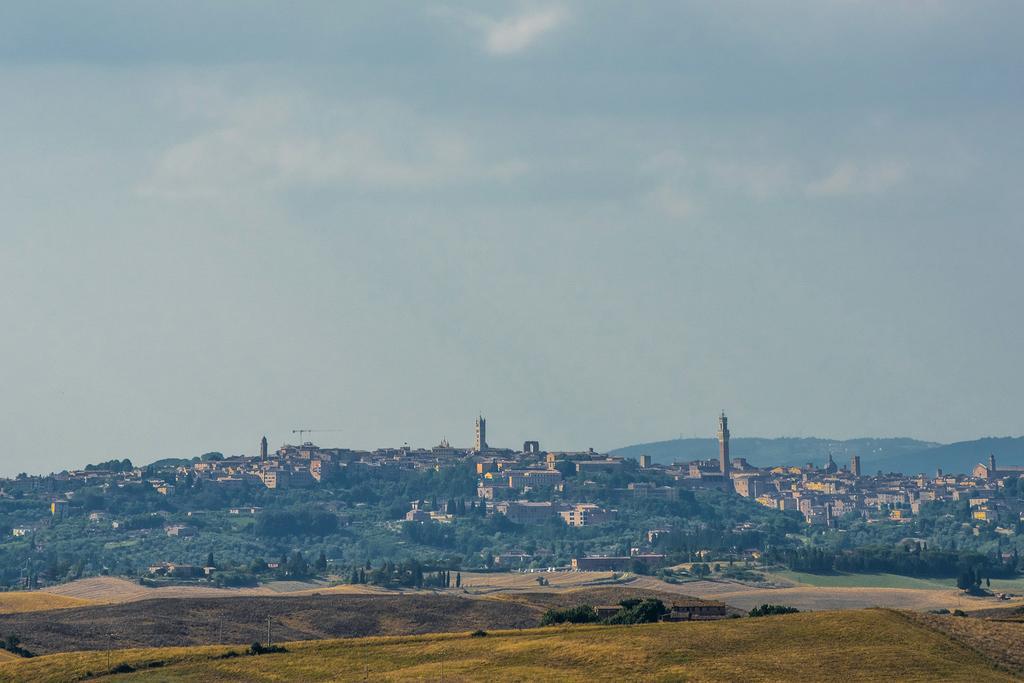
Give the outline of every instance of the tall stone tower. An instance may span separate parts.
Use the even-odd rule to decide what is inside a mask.
[[[477,416],[475,428],[475,439],[474,450],[478,452],[483,451],[487,449],[486,434],[486,420],[481,416]]]
[[[731,480],[729,452],[729,439],[730,435],[728,427],[728,419],[723,411],[720,415],[719,420],[719,427],[717,435],[719,442],[719,452],[720,470],[724,480],[726,491],[731,490]]]
[[[853,476],[857,477],[861,477],[861,464],[859,455],[851,455],[851,465],[850,469]]]
[[[268,442],[266,436],[263,436],[260,442],[260,456],[262,461],[265,461],[267,459],[268,451]]]

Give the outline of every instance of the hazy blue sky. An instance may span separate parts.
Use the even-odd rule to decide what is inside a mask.
[[[605,448],[674,436],[713,434],[718,409],[730,412],[734,435],[909,436],[941,441],[1021,433],[1024,335],[1022,180],[1024,176],[1024,3],[927,1],[552,3],[125,2],[7,3],[0,10],[0,266],[4,276],[0,432],[5,444],[0,473],[48,471],[119,456],[142,462],[215,450],[253,453],[264,432],[275,446],[304,426],[345,429],[317,440],[336,446],[470,444],[476,412],[487,415],[492,445],[517,445],[529,437],[550,448]]]

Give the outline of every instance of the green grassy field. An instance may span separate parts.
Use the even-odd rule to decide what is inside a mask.
[[[1020,593],[1024,593],[1024,579],[1014,579],[1010,580],[996,579],[991,579],[991,590],[998,591]]]
[[[891,610],[807,613],[765,618],[615,627],[588,626],[497,632],[481,637],[453,634],[290,643],[286,653],[223,658],[228,646],[66,653],[0,664],[0,680],[64,681],[94,679],[125,681],[214,681],[443,680],[462,681],[747,680],[875,680],[928,681],[935,680],[1008,681],[1016,678],[995,668],[988,659],[942,634]]]

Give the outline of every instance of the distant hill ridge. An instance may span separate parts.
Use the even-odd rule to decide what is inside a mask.
[[[733,458],[745,458],[754,466],[824,464],[830,452],[840,466],[847,463],[851,455],[859,455],[864,471],[884,470],[911,474],[921,472],[931,474],[939,467],[945,472],[967,473],[991,454],[996,456],[998,465],[1024,465],[1024,437],[989,437],[950,444],[933,443],[909,438],[861,438],[842,440],[813,437],[783,437],[777,438],[739,437],[730,440],[730,453]],[[611,451],[613,455],[634,458],[646,453],[659,463],[718,458],[718,444],[715,438],[685,438],[622,447]]]

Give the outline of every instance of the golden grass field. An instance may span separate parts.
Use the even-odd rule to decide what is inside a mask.
[[[760,681],[805,680],[998,681],[1019,680],[1010,673],[997,668],[989,659],[938,631],[895,611],[865,610],[702,622],[663,623],[629,627],[580,626],[491,633],[484,637],[456,634],[300,642],[287,644],[288,653],[223,658],[227,646],[65,653],[0,664],[0,680],[65,681],[91,679],[126,681],[256,681],[429,680],[474,681],[733,680]],[[119,664],[135,669],[113,676],[107,676]]]
[[[525,591],[529,592],[572,589],[593,585],[601,585],[613,582],[614,572],[590,572],[482,573],[464,572],[462,576],[462,587],[475,594],[504,591]],[[550,585],[542,587],[538,584],[538,578],[544,578]]]
[[[28,609],[46,609],[92,603],[120,603],[154,598],[231,597],[346,593],[357,594],[392,593],[396,592],[368,585],[316,585],[311,583],[282,581],[265,584],[258,587],[224,589],[202,586],[170,586],[158,588],[143,586],[136,582],[117,577],[91,577],[45,588],[31,593],[14,592],[0,595],[0,613],[4,613],[3,595],[40,596],[40,605],[44,604],[43,596],[51,596],[53,607],[42,606]],[[538,574],[500,573],[463,573],[463,586],[468,594],[484,594],[498,592],[561,590],[601,584],[612,580],[612,572],[559,572]],[[543,575],[551,585],[541,588],[535,579]],[[59,602],[63,598],[68,599],[66,605]]]
[[[1019,673],[1024,673],[1024,623],[968,618],[957,618],[928,614],[910,614],[909,618],[951,636],[956,640],[980,652],[989,659]]]
[[[0,614],[10,614],[48,610],[83,606],[93,604],[93,600],[43,592],[28,592],[12,591],[10,592],[0,592]]]
[[[305,582],[285,581],[273,582],[250,588],[220,588],[197,585],[176,585],[155,588],[141,585],[137,582],[122,578],[105,576],[82,579],[41,589],[38,593],[82,599],[95,603],[116,603],[155,598],[211,597],[266,596],[289,594],[298,595],[324,591],[371,592],[378,590],[372,587],[348,586],[331,587]]]

